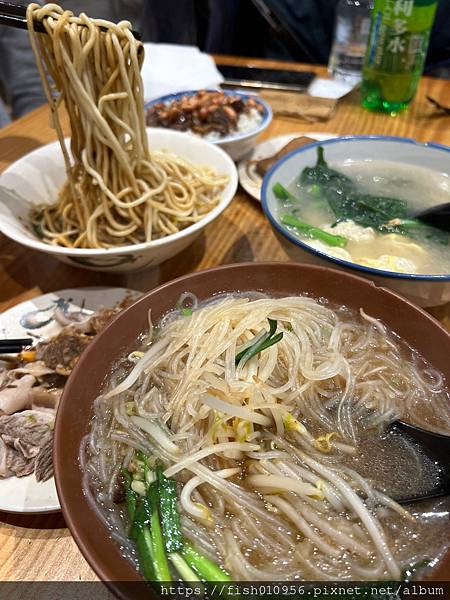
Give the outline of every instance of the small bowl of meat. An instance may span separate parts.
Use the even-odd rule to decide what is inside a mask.
[[[236,161],[240,160],[250,153],[255,146],[258,135],[268,127],[272,119],[272,111],[269,104],[255,94],[250,94],[235,90],[202,90],[198,91],[188,91],[164,96],[147,103],[146,109],[147,126],[168,128],[193,134],[201,137],[221,147]]]

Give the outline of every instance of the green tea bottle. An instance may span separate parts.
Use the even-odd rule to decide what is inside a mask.
[[[414,96],[422,73],[438,0],[375,0],[372,16],[370,33],[363,71],[362,92],[362,104],[365,108],[394,113],[406,108]]]

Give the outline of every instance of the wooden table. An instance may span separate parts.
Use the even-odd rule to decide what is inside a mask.
[[[215,223],[184,253],[149,271],[130,275],[105,274],[69,267],[46,255],[29,250],[0,235],[0,311],[34,295],[69,287],[100,285],[126,286],[144,291],[182,274],[216,265],[243,261],[282,260],[287,259],[264,217],[259,204],[239,190],[233,203]],[[25,580],[95,580],[96,577],[78,550],[60,514],[29,516],[0,513],[0,581]],[[450,96],[450,81],[424,78],[420,84],[417,96],[409,110],[395,117],[364,111],[359,105],[359,94],[355,92],[341,100],[333,117],[327,121],[311,123],[276,117],[263,137],[271,137],[288,133],[329,132],[340,134],[381,134],[411,137],[421,141],[433,141],[450,145],[449,117],[441,116],[425,99],[429,95],[443,101]],[[49,114],[46,107],[42,107],[0,131],[0,172],[27,152],[56,139],[55,133],[49,126]],[[433,311],[450,329],[450,304]],[[293,69],[292,64],[252,60],[251,63],[271,67],[286,66]],[[222,57],[223,62],[246,64],[248,60]],[[316,68],[319,76],[326,76],[325,68]],[[293,68],[311,70],[311,66],[299,65]]]

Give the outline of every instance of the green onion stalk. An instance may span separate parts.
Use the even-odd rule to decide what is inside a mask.
[[[133,481],[141,481],[129,473],[126,469],[122,471],[125,490],[125,503],[130,524],[129,537],[135,542],[141,571],[146,580],[154,582],[172,582],[172,566],[183,581],[225,582],[231,580],[228,573],[192,546],[192,544],[183,537],[177,503],[178,499],[176,481],[166,477],[159,466],[148,477],[149,465],[148,457],[138,456],[139,460],[144,466],[145,495],[141,496],[132,489]]]

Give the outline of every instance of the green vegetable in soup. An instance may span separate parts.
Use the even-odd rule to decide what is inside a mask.
[[[149,581],[159,582],[172,580],[170,562],[184,581],[193,581],[201,579],[209,581],[226,581],[230,579],[229,575],[218,565],[203,555],[183,537],[177,503],[177,490],[176,481],[165,476],[161,467],[157,465],[155,471],[150,470],[151,459],[140,452],[136,452],[134,461],[134,471],[132,475],[126,468],[122,472],[122,482],[125,493],[125,503],[130,524],[129,538],[135,541],[141,570],[145,578]],[[138,493],[132,488],[140,489]]]
[[[166,549],[168,553],[178,552],[183,549],[183,538],[181,530],[180,518],[177,508],[177,488],[175,480],[165,477],[160,466],[156,470],[157,483],[159,490],[159,508]]]
[[[364,193],[360,191],[357,184],[345,175],[329,167],[324,157],[324,147],[318,147],[317,164],[313,167],[306,167],[302,172],[299,179],[301,184],[308,187],[309,191],[314,190],[314,195],[325,198],[336,219],[336,224],[342,221],[350,220],[364,227],[371,227],[382,233],[397,233],[419,240],[428,240],[446,245],[450,242],[450,237],[447,233],[409,217],[408,202],[400,199]]]
[[[182,553],[182,556],[190,567],[205,581],[230,581],[231,579],[229,575],[222,569],[212,561],[205,556],[201,554],[188,543],[185,543]]]
[[[161,525],[159,508],[160,492],[157,480],[148,487],[147,496],[151,509],[150,518],[150,529],[153,546],[153,563],[155,574],[155,580],[160,581],[171,581],[171,575],[168,561],[165,550],[165,545]]]
[[[276,182],[273,187],[272,189],[274,194],[278,199],[283,200],[290,200],[295,203],[298,204],[300,203],[300,200],[288,190],[280,183]]]
[[[264,350],[277,343],[283,338],[283,331],[275,335],[277,327],[277,321],[269,318],[268,320],[269,324],[269,332],[262,331],[257,334],[251,344],[238,353],[236,354],[235,361],[236,366],[241,363],[243,365],[249,360]]]
[[[371,227],[383,231],[387,222],[393,219],[404,218],[408,216],[407,202],[393,198],[377,196],[361,193],[354,182],[345,175],[329,167],[325,160],[323,147],[319,147],[317,162],[314,167],[306,167],[300,175],[300,181],[303,185],[316,186],[320,189],[321,193],[326,199],[338,222],[350,220],[365,227]]]
[[[423,240],[429,240],[447,246],[450,240],[450,236],[447,232],[421,222],[421,221],[414,219],[395,219],[386,223],[383,231],[386,233],[399,233],[403,235],[408,236],[418,241]]]
[[[317,194],[319,190],[332,186],[336,188],[342,188],[351,187],[354,185],[351,179],[345,175],[329,167],[324,158],[324,148],[320,145],[317,149],[317,161],[315,167],[306,167],[300,175],[300,183],[306,185],[313,186]]]
[[[126,499],[127,509],[130,520],[133,521],[135,515],[137,504],[137,493],[133,491],[131,486],[132,482],[132,477],[130,473],[124,468],[122,472],[124,479],[125,497]]]
[[[329,246],[338,247],[345,247],[348,240],[343,236],[331,234],[321,229],[308,224],[291,215],[287,214],[281,217],[281,223],[296,229],[300,232],[306,234],[310,237],[321,241]]]

